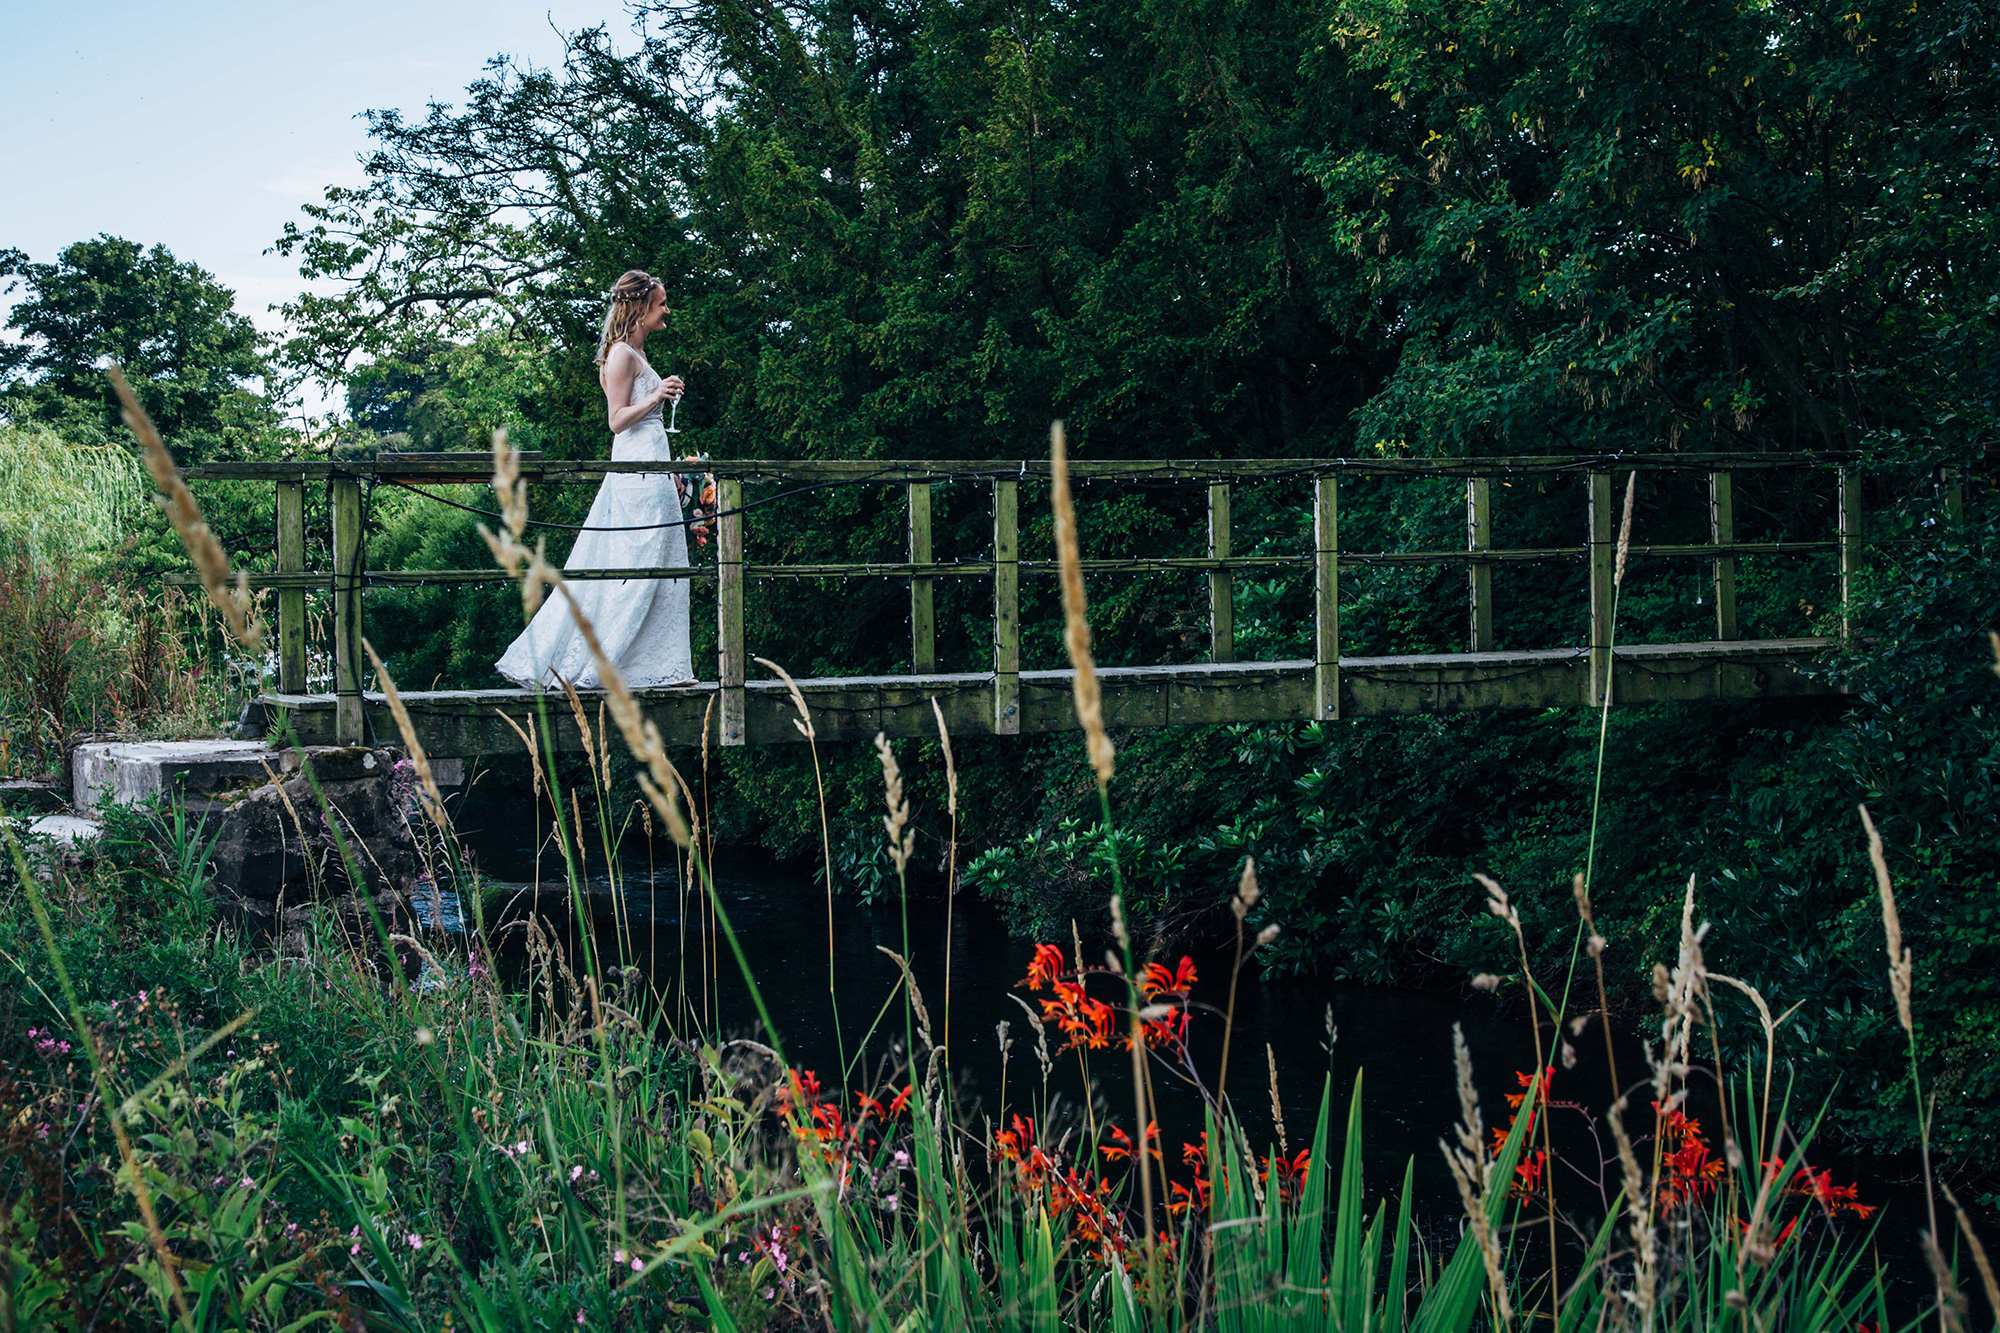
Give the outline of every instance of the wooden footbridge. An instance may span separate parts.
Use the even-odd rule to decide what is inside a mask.
[[[1206,488],[1206,555],[1084,561],[1085,575],[1183,570],[1207,576],[1210,632],[1207,662],[1103,669],[1105,715],[1115,728],[1599,704],[1608,688],[1615,703],[1761,698],[1829,692],[1806,668],[1833,638],[1740,639],[1736,618],[1737,561],[1745,557],[1818,555],[1837,559],[1843,633],[1860,562],[1863,472],[1852,462],[1818,456],[1747,453],[1535,458],[1073,461],[1076,480]],[[1047,461],[734,461],[702,464],[718,481],[715,560],[689,568],[572,572],[570,577],[683,578],[713,586],[718,648],[717,679],[641,696],[669,743],[700,743],[704,725],[722,746],[799,741],[783,684],[749,677],[743,601],[750,584],[782,578],[876,577],[907,583],[910,637],[907,674],[798,680],[823,739],[936,734],[929,701],[937,699],[954,734],[1020,734],[1074,728],[1068,670],[1022,670],[1020,579],[1054,575],[1054,560],[1021,558],[1020,490],[1047,482]],[[504,581],[496,569],[369,570],[365,554],[365,491],[379,484],[418,489],[490,478],[485,454],[383,454],[368,460],[209,464],[188,470],[189,481],[269,482],[277,487],[277,569],[250,580],[276,592],[276,686],[245,710],[245,732],[264,735],[282,709],[304,743],[349,743],[396,734],[382,695],[365,690],[364,597],[368,588]],[[1614,492],[1628,472],[1702,474],[1709,490],[1707,542],[1629,546],[1628,559],[1705,562],[1714,606],[1714,637],[1701,642],[1613,644],[1614,571],[1619,519]],[[756,495],[838,485],[896,488],[907,506],[907,560],[890,563],[759,565],[745,549],[743,509]],[[1458,564],[1466,568],[1466,651],[1412,656],[1344,656],[1340,588],[1343,567]],[[1338,513],[1342,479],[1463,479],[1466,543],[1452,550],[1362,551],[1343,547]],[[1507,564],[1576,561],[1587,566],[1588,642],[1530,651],[1495,651],[1493,569]],[[427,749],[441,757],[507,753],[520,745],[513,726],[537,709],[533,690],[409,690],[402,694]],[[1233,582],[1239,572],[1290,568],[1312,579],[1313,656],[1279,661],[1236,661]],[[1835,473],[1834,530],[1799,540],[1738,542],[1733,477],[1777,468]],[[1528,549],[1494,547],[1495,478],[1582,473],[1581,545]],[[1232,555],[1231,490],[1270,481],[1292,484],[1311,508],[1309,548],[1281,554]],[[982,579],[992,592],[990,668],[966,673],[936,670],[934,590],[939,579]],[[932,487],[948,481],[990,490],[991,542],[982,559],[938,562],[932,552]],[[333,691],[307,692],[307,592],[331,595]],[[658,470],[658,465],[524,458],[521,474],[532,483],[594,485],[607,473]],[[306,569],[305,495],[325,486],[332,569]],[[1938,503],[1956,513],[1962,488],[1939,473]],[[554,710],[562,747],[578,743],[567,709]]]

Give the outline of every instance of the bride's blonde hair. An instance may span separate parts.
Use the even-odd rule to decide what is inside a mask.
[[[612,288],[595,361],[601,367],[605,362],[613,346],[629,337],[646,312],[653,291],[663,286],[658,279],[641,270],[631,270],[621,275]]]

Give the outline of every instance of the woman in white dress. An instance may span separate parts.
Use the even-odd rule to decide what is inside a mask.
[[[672,461],[671,440],[662,423],[662,405],[679,399],[685,386],[678,375],[661,379],[642,353],[646,337],[663,327],[668,312],[662,283],[642,271],[629,271],[614,285],[597,355],[616,461]],[[634,689],[693,684],[689,635],[689,582],[685,579],[618,580],[579,579],[567,585],[605,651]],[[610,474],[604,479],[564,569],[687,567],[687,535],[673,471]],[[568,599],[559,595],[546,598],[533,620],[496,663],[499,673],[523,686],[555,686],[563,678],[579,688],[601,687],[598,671],[579,632]]]

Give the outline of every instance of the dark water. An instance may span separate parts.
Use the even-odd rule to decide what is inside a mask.
[[[1003,1070],[996,1025],[1008,1022],[1013,1046],[1004,1073],[1004,1115],[1035,1114],[1043,1096],[1043,1075],[1025,1013],[1009,996],[1035,1001],[1022,984],[1034,946],[1012,938],[993,909],[968,894],[947,908],[940,893],[899,903],[867,906],[837,895],[832,912],[832,956],[840,1024],[828,992],[829,931],[826,892],[804,872],[725,853],[716,868],[716,887],[789,1060],[816,1071],[823,1085],[878,1092],[903,1043],[903,1005],[891,1004],[900,971],[882,949],[906,952],[941,1043],[948,1029],[951,1070],[962,1113],[1002,1120]],[[1350,1092],[1361,1079],[1363,1164],[1368,1208],[1400,1191],[1406,1165],[1413,1164],[1414,1210],[1426,1232],[1439,1240],[1456,1235],[1460,1204],[1438,1146],[1459,1117],[1453,1070],[1453,1025],[1464,1030],[1488,1127],[1509,1122],[1507,1101],[1537,1058],[1525,1006],[1505,995],[1365,987],[1315,978],[1263,978],[1252,961],[1239,975],[1227,1091],[1260,1155],[1276,1140],[1270,1069],[1273,1062],[1291,1151],[1309,1145],[1323,1090],[1331,1078],[1334,1145],[1340,1145]],[[682,991],[712,1037],[767,1039],[728,944],[716,940],[710,977],[698,894],[683,898],[668,843],[652,859],[640,841],[621,851],[622,903],[597,858],[587,867],[592,933],[602,960],[634,962],[671,1004]],[[1558,1157],[1582,1170],[1561,1169],[1555,1180],[1559,1203],[1582,1216],[1603,1216],[1617,1177],[1609,1138],[1598,1117],[1611,1098],[1604,1039],[1595,1025],[1574,1040],[1574,1068],[1557,1067],[1552,1097],[1582,1109],[1558,1109],[1551,1125]],[[1116,1045],[1087,1055],[1055,1053],[1043,1140],[1084,1133],[1091,1119],[1133,1130],[1130,1057]],[[1922,1191],[1895,1165],[1818,1151],[1811,1161],[1861,1185],[1864,1200],[1886,1206],[1876,1237],[1883,1263],[1905,1290],[1922,1275],[1915,1230],[1923,1223]],[[1210,1089],[1217,1081],[1232,958],[1227,942],[1189,950],[1198,971],[1190,1046],[1194,1069]],[[517,817],[486,817],[469,838],[484,876],[525,885],[535,880],[535,828],[523,810]],[[1154,1067],[1153,1088],[1170,1175],[1192,1178],[1179,1164],[1180,1145],[1201,1136],[1204,1102],[1194,1087]],[[549,847],[540,864],[543,913],[568,924],[560,856]],[[1625,1036],[1614,1043],[1619,1075],[1631,1088],[1646,1068],[1638,1041]],[[1085,962],[1102,961],[1109,921],[1081,924]],[[1719,1152],[1720,1128],[1698,1094],[1692,1106]],[[1093,995],[1115,1002],[1120,985],[1107,978],[1091,985]],[[1089,1113],[1082,1107],[1086,1071],[1093,1101]]]

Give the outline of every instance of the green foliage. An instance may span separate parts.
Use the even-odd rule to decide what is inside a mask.
[[[0,410],[16,422],[34,421],[97,438],[123,440],[115,397],[99,367],[104,358],[122,365],[146,409],[182,462],[263,453],[277,428],[277,415],[266,378],[272,373],[252,324],[233,309],[234,294],[197,265],[177,260],[166,249],[104,236],[66,246],[53,263],[35,263],[19,250],[0,251],[0,274],[28,292],[13,308],[8,325],[21,339],[0,345]]]
[[[2000,79],[1978,49],[1993,38],[1993,14],[1961,3],[1772,6],[1716,0],[1660,5],[1417,5],[1398,0],[1349,0],[1330,29],[1355,74],[1374,82],[1395,142],[1339,142],[1313,150],[1300,167],[1327,190],[1329,227],[1347,238],[1406,339],[1393,372],[1357,418],[1359,441],[1448,453],[1645,447],[1664,441],[1704,448],[1850,448],[1883,435],[1959,449],[1994,436],[1994,174],[1986,164]]]
[[[1156,1251],[1140,1235],[1134,1178],[1102,1169],[1111,1135],[1045,1148],[1018,1114],[1051,1125],[1049,1090],[1018,1092],[1011,1135],[990,1139],[991,1177],[966,1168],[979,1136],[934,1078],[884,1110],[902,1074],[871,1105],[796,1069],[711,1044],[627,969],[592,974],[588,995],[539,944],[517,990],[500,990],[481,940],[465,955],[434,938],[438,988],[417,995],[332,932],[310,927],[278,960],[248,950],[207,908],[204,832],[171,812],[117,815],[108,854],[91,869],[50,879],[56,935],[131,1133],[134,1168],[120,1169],[103,1110],[83,1089],[82,1051],[19,963],[35,945],[19,882],[0,883],[0,945],[17,965],[0,993],[0,1038],[15,1075],[0,1085],[10,1152],[0,1158],[1,1295],[17,1327],[75,1329],[85,1307],[101,1322],[272,1330],[354,1322],[510,1331],[678,1326],[703,1309],[717,1328],[786,1328],[830,1307],[835,1327],[1104,1328],[1166,1332],[1381,1326],[1451,1333],[1501,1326],[1477,1240],[1430,1241],[1412,1209],[1412,1179],[1368,1209],[1359,1074],[1341,1122],[1329,1077],[1303,1153],[1254,1155],[1241,1125],[1210,1108],[1173,1190],[1192,1206],[1161,1216]],[[1799,1190],[1776,1191],[1748,1236],[1739,1222],[1759,1187],[1761,1153],[1752,1153],[1730,1189],[1711,1189],[1649,1230],[1674,1278],[1658,1294],[1655,1328],[1697,1330],[1724,1323],[1723,1298],[1792,1327],[1847,1327],[1882,1308],[1883,1276],[1860,1267],[1857,1240]],[[1506,1188],[1533,1151],[1539,1108],[1531,1091],[1499,1135],[1476,1206],[1499,1235],[1498,1265],[1518,1312],[1547,1301],[1534,1188]],[[1562,1329],[1634,1326],[1632,1259],[1618,1255],[1628,1221],[1614,1202],[1609,1216],[1586,1223],[1587,1254],[1567,1256]],[[1779,1141],[1767,1090],[1746,1079],[1730,1116],[1748,1146]],[[134,1180],[144,1180],[175,1275],[135,1205]],[[1774,1261],[1743,1258],[1782,1229]],[[1792,1179],[1805,1147],[1799,1143],[1772,1179]],[[1487,1135],[1474,1119],[1461,1140],[1482,1153]]]
[[[0,424],[0,512],[9,515],[7,539],[24,547],[33,558],[46,559],[59,552],[86,559],[113,551],[128,538],[131,525],[144,509],[149,483],[135,453],[119,445],[70,439],[42,424]]]

